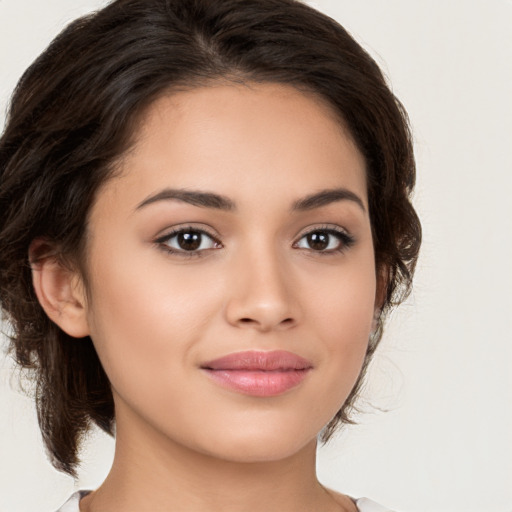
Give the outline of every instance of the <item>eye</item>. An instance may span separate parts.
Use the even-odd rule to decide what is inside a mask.
[[[155,242],[169,252],[174,253],[181,253],[185,255],[191,255],[199,253],[206,250],[219,248],[221,245],[219,241],[205,231],[195,228],[179,228],[157,239]]]
[[[310,250],[316,252],[330,253],[337,252],[341,252],[350,247],[355,241],[353,237],[340,229],[328,228],[323,228],[310,231],[301,237],[293,246],[297,248]]]

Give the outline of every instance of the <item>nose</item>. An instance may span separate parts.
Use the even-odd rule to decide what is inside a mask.
[[[228,299],[225,311],[227,321],[236,327],[253,329],[263,332],[291,329],[299,322],[300,308],[292,274],[287,264],[270,251],[258,251],[258,253],[238,258],[231,269],[231,276],[229,283]]]

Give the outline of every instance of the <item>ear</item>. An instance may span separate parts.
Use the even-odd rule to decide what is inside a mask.
[[[89,329],[87,319],[86,296],[82,280],[78,272],[70,269],[62,261],[48,242],[38,239],[32,242],[29,249],[29,258],[31,262],[33,286],[40,304],[50,319],[69,335],[78,338],[89,336]]]

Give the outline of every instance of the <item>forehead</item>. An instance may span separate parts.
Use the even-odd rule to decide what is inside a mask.
[[[367,202],[364,159],[339,117],[327,103],[313,94],[302,92],[290,86],[273,84],[223,84],[171,93],[156,100],[146,111],[135,135],[135,144],[122,160],[119,182],[113,189],[122,188],[121,181],[132,190],[133,202],[140,201],[141,194],[150,194],[165,186],[179,186],[183,188],[214,190],[228,196],[247,197],[256,195],[268,196],[278,189],[291,201],[315,189],[345,186],[351,188]]]

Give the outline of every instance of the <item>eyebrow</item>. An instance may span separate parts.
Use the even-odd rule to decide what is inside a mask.
[[[327,189],[307,196],[298,200],[293,204],[292,209],[294,211],[305,211],[325,206],[335,202],[343,201],[347,200],[355,203],[365,212],[367,211],[361,198],[353,192],[344,188],[338,188],[336,189]]]
[[[136,211],[146,206],[159,201],[170,200],[176,200],[191,204],[192,205],[206,208],[210,208],[228,211],[234,210],[235,206],[234,202],[224,196],[209,192],[193,191],[181,189],[171,189],[167,188],[149,197],[144,200],[137,206]]]
[[[230,199],[217,193],[166,188],[142,201],[136,208],[138,210],[159,201],[176,200],[200,207],[215,209],[226,211],[232,211],[236,209],[235,203]],[[350,190],[343,188],[327,189],[309,195],[294,202],[291,211],[306,211],[326,206],[332,203],[347,200],[355,203],[365,212],[367,211],[361,198]]]

